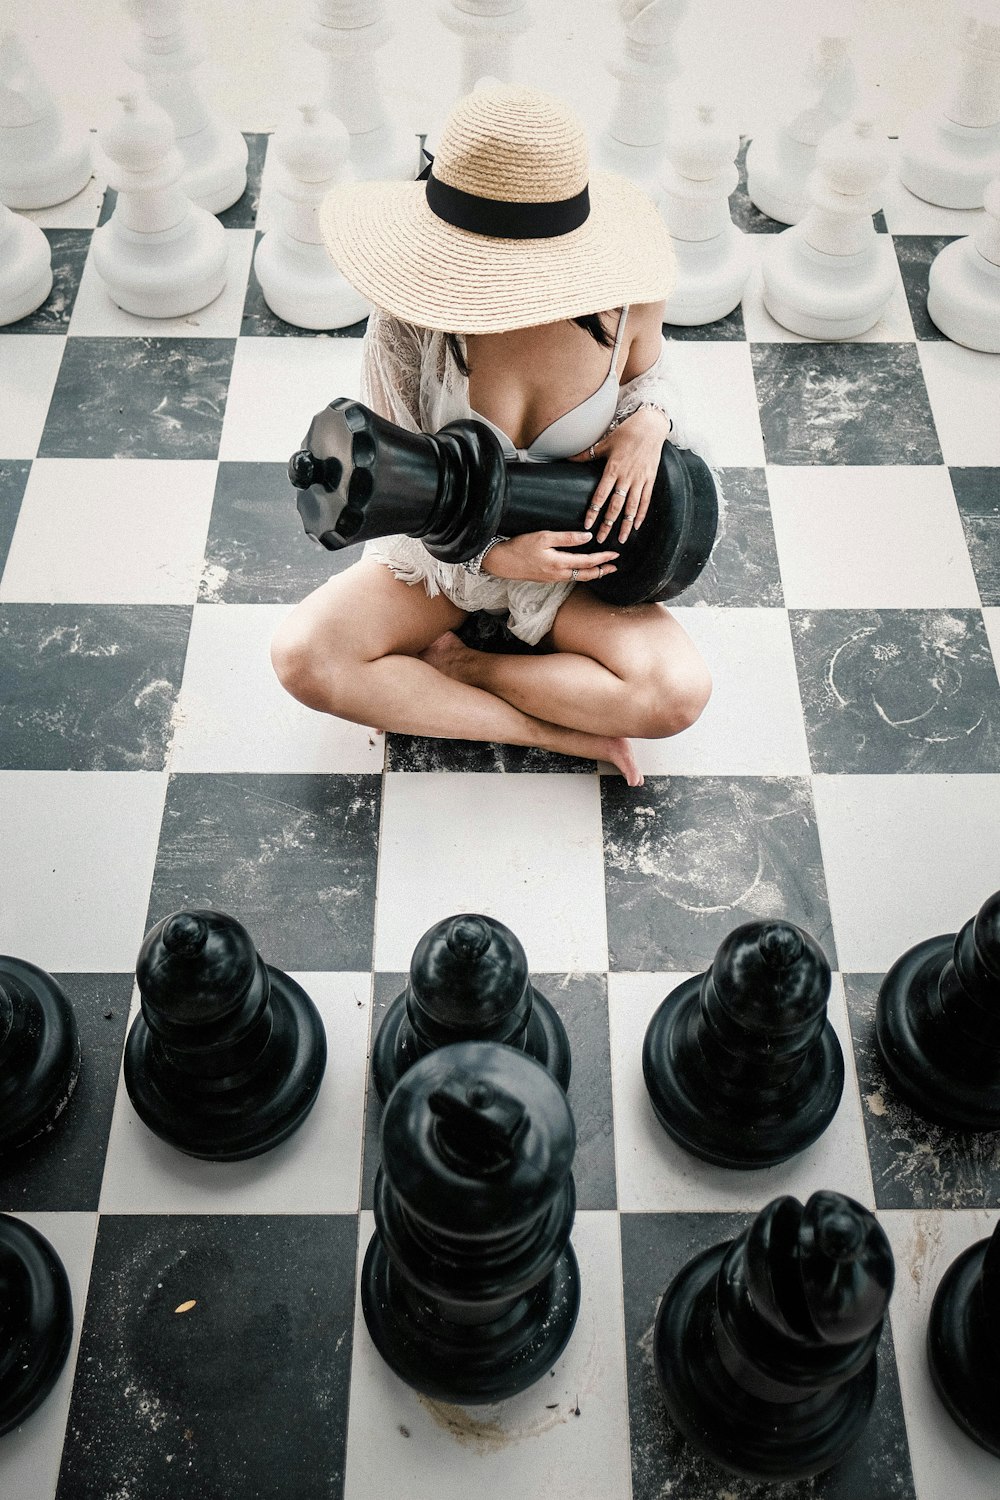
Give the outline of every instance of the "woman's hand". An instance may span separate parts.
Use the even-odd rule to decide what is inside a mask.
[[[634,412],[591,448],[572,457],[572,461],[586,461],[598,458],[605,458],[605,467],[584,519],[584,527],[591,527],[607,502],[596,533],[598,542],[606,540],[619,514],[623,517],[618,540],[624,542],[634,527],[638,531],[646,514],[659,465],[663,445],[672,427],[671,419],[656,407],[644,406]]]
[[[521,535],[492,546],[483,561],[482,571],[496,577],[542,582],[591,582],[616,571],[614,563],[618,556],[616,551],[601,551],[583,556],[560,549],[584,544],[592,539],[591,531],[540,531]]]

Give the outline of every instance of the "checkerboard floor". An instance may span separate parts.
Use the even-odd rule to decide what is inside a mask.
[[[757,270],[742,308],[712,327],[667,330],[690,409],[713,434],[730,504],[712,562],[676,611],[714,669],[715,695],[699,724],[675,740],[639,745],[646,786],[634,791],[597,767],[507,748],[387,736],[311,713],[284,694],[270,672],[266,643],[287,609],[354,554],[321,554],[301,533],[283,467],[319,406],[358,389],[361,324],[328,338],[288,328],[266,310],[251,268],[265,136],[251,136],[251,189],[223,218],[230,243],[229,285],[214,305],[187,319],[146,323],[113,307],[94,272],[89,245],[103,205],[98,185],[41,218],[52,246],[56,285],[45,307],[0,334],[0,945],[57,975],[79,1015],[85,1071],[59,1130],[0,1177],[0,1207],[38,1225],[64,1258],[73,1286],[77,1328],[69,1363],[45,1406],[0,1444],[0,1488],[6,1500],[168,1500],[463,1497],[495,1490],[537,1500],[745,1500],[764,1494],[846,1500],[989,1500],[1000,1492],[1000,1464],[967,1441],[935,1402],[921,1353],[928,1306],[946,1265],[1000,1217],[1000,1144],[927,1126],[891,1095],[871,1041],[878,978],[912,942],[958,928],[1000,883],[1000,359],[948,343],[928,320],[923,297],[932,256],[977,217],[922,205],[894,182],[876,226],[893,240],[900,278],[884,320],[862,339],[824,345],[786,333],[764,312]],[[483,910],[512,926],[571,1037],[583,1304],[577,1331],[551,1375],[517,1399],[487,1408],[444,1407],[404,1387],[376,1356],[356,1306],[356,1268],[369,1238],[379,1115],[365,1075],[372,1029],[401,985],[416,938],[432,923],[459,910]],[[877,1412],[857,1449],[816,1481],[771,1489],[732,1478],[692,1454],[668,1424],[654,1387],[649,1338],[659,1293],[696,1250],[734,1234],[774,1195],[840,1188],[877,1211],[897,1255],[896,1289],[882,1347]],[[237,915],[268,962],[292,973],[316,1001],[330,1034],[330,1063],[316,1109],[299,1132],[270,1154],[228,1167],[186,1159],[149,1134],[132,1113],[118,1076],[142,934],[166,912],[205,904]],[[814,934],[835,968],[831,1013],[849,1064],[844,1103],[825,1137],[784,1167],[729,1173],[688,1160],[659,1130],[643,1092],[639,1050],[650,1014],[678,979],[704,968],[732,926],[783,915]],[[778,227],[752,210],[741,184],[733,206],[758,255]],[[180,1324],[171,1309],[193,1297],[200,1311]]]

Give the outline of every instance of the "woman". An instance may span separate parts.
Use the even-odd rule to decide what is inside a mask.
[[[462,98],[447,121],[426,183],[347,183],[330,193],[320,213],[326,242],[341,271],[375,304],[363,344],[361,399],[377,413],[412,431],[434,432],[449,421],[472,416],[489,423],[512,461],[606,460],[582,530],[497,538],[469,564],[441,564],[412,538],[394,537],[368,543],[361,561],[315,590],[283,621],[272,642],[272,662],[283,685],[308,707],[401,733],[532,745],[616,764],[631,786],[642,782],[629,739],[673,735],[697,720],[710,693],[709,673],[684,630],[661,604],[613,608],[580,587],[615,568],[615,543],[642,525],[663,443],[674,431],[675,400],[663,372],[662,308],[673,283],[673,253],[668,235],[649,198],[622,177],[589,173],[584,130],[563,103],[534,89],[494,84]],[[526,643],[550,646],[544,655],[497,655],[471,651],[454,633],[470,610],[507,613],[510,630]],[[607,546],[584,560],[567,550],[593,535]]]

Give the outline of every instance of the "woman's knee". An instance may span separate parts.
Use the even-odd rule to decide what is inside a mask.
[[[279,682],[293,696],[307,704],[315,699],[321,676],[321,652],[314,634],[296,609],[279,624],[273,635],[270,646],[271,663]]]
[[[693,652],[683,660],[658,663],[648,674],[640,695],[642,726],[637,737],[662,738],[677,734],[690,727],[698,720],[709,700],[712,690],[712,680],[707,666],[697,654]]]

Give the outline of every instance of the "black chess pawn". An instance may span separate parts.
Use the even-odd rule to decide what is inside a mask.
[[[690,1443],[718,1463],[746,1477],[775,1481],[808,1478],[835,1463],[858,1438],[869,1416],[876,1388],[876,1349],[894,1280],[893,1256],[884,1232],[866,1208],[837,1192],[814,1192],[804,1207],[793,1196],[780,1197],[766,1206],[742,1235],[699,1254],[674,1278],[660,1302],[654,1330],[654,1365],[670,1417]]]
[[[48,1240],[28,1222],[0,1213],[0,1436],[16,1428],[41,1404],[57,1380],[69,1352],[73,1325],[71,1293],[64,1266]]]
[[[681,984],[666,997],[649,1024],[643,1045],[643,1072],[652,1106],[662,1126],[684,1149],[706,1161],[729,1168],[761,1168],[784,1160],[807,1147],[824,1131],[839,1106],[845,1069],[840,1045],[825,1013],[831,980],[829,964],[814,939],[791,923],[774,921],[740,925],[724,939],[708,971]]]
[[[952,1263],[938,1287],[931,1307],[927,1344],[928,1362],[936,1389],[951,1416],[973,1440],[995,1456],[1000,1454],[1000,1224],[990,1237],[973,1244]]]
[[[28,961],[0,954],[0,1156],[39,1138],[52,1128],[68,1102],[78,1079],[80,1064],[80,1043],[74,1011],[63,989],[51,975]]]
[[[262,961],[245,929],[231,916],[211,909],[176,913],[162,920],[147,934],[138,957],[136,972],[143,1008],[128,1034],[124,1062],[125,1083],[133,1105],[145,1124],[164,1140],[190,1155],[213,1160],[236,1160],[260,1154],[280,1143],[300,1125],[314,1103],[326,1065],[326,1039],[322,1021],[309,996],[287,975]]]
[[[499,921],[475,914],[461,914],[435,924],[421,937],[412,956],[407,986],[390,1007],[378,1029],[372,1053],[372,1077],[383,1104],[402,1075],[416,1060],[442,1045],[471,1040],[499,1042],[520,1049],[544,1065],[564,1088],[569,1084],[571,1061],[569,1044],[564,1026],[550,1003],[530,983],[526,954],[516,935]]]
[[[920,1115],[946,1126],[975,1131],[1000,1130],[1000,895],[999,891],[986,900],[976,915],[957,933],[927,939],[902,954],[886,975],[879,992],[876,1016],[876,1038],[887,1075],[896,1091]]]
[[[433,1398],[464,1404],[492,1402],[521,1392],[550,1369],[570,1338],[579,1308],[579,1274],[569,1235],[576,1208],[571,1168],[576,1134],[565,1094],[549,1073],[529,1056],[502,1045],[474,1042],[443,1047],[422,1058],[405,1074],[389,1098],[382,1124],[382,1163],[375,1182],[375,1229],[361,1273],[361,1302],[368,1329],[382,1357],[405,1382]]]

